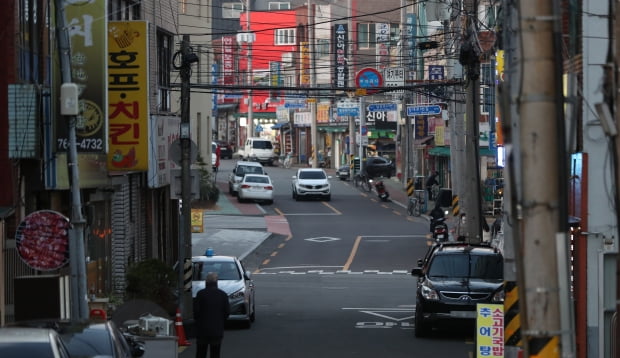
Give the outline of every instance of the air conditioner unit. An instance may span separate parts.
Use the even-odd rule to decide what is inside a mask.
[[[281,57],[282,58],[282,62],[284,66],[292,66],[293,62],[293,53],[291,52],[287,52],[289,53],[283,53]]]

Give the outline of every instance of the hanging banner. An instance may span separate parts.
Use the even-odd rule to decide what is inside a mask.
[[[148,126],[149,110],[148,83],[148,38],[147,23],[143,21],[110,21],[109,26],[108,57],[109,138],[108,171],[148,171],[148,146],[149,130]]]
[[[334,54],[336,67],[334,77],[334,87],[339,88],[346,88],[348,85],[348,70],[347,66],[348,48],[348,28],[347,24],[336,24],[334,27]]]

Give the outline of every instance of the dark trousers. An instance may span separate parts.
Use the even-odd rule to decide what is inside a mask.
[[[207,351],[210,351],[209,358],[220,358],[220,354],[222,339],[224,337],[208,337],[204,338],[197,338],[196,358],[207,358]]]

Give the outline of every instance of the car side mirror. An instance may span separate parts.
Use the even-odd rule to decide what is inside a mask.
[[[244,278],[245,280],[249,280],[251,279],[250,274],[249,272],[245,271],[244,274]]]
[[[422,268],[420,267],[416,267],[411,270],[411,275],[414,276],[422,276]]]
[[[422,259],[418,259],[417,262],[418,266],[421,267],[423,263],[423,260]]]
[[[233,175],[234,174],[236,174],[236,170],[234,167],[232,170]]]
[[[298,177],[296,176],[292,176],[292,179],[296,179]]]

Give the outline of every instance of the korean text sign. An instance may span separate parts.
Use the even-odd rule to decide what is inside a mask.
[[[476,358],[491,357],[504,357],[504,312],[503,305],[499,304],[477,304],[476,329]]]
[[[108,161],[108,171],[146,171],[148,167],[148,119],[149,109],[148,86],[148,40],[147,23],[143,21],[114,21],[109,23],[108,38],[108,111],[109,117],[108,140],[109,146]]]

